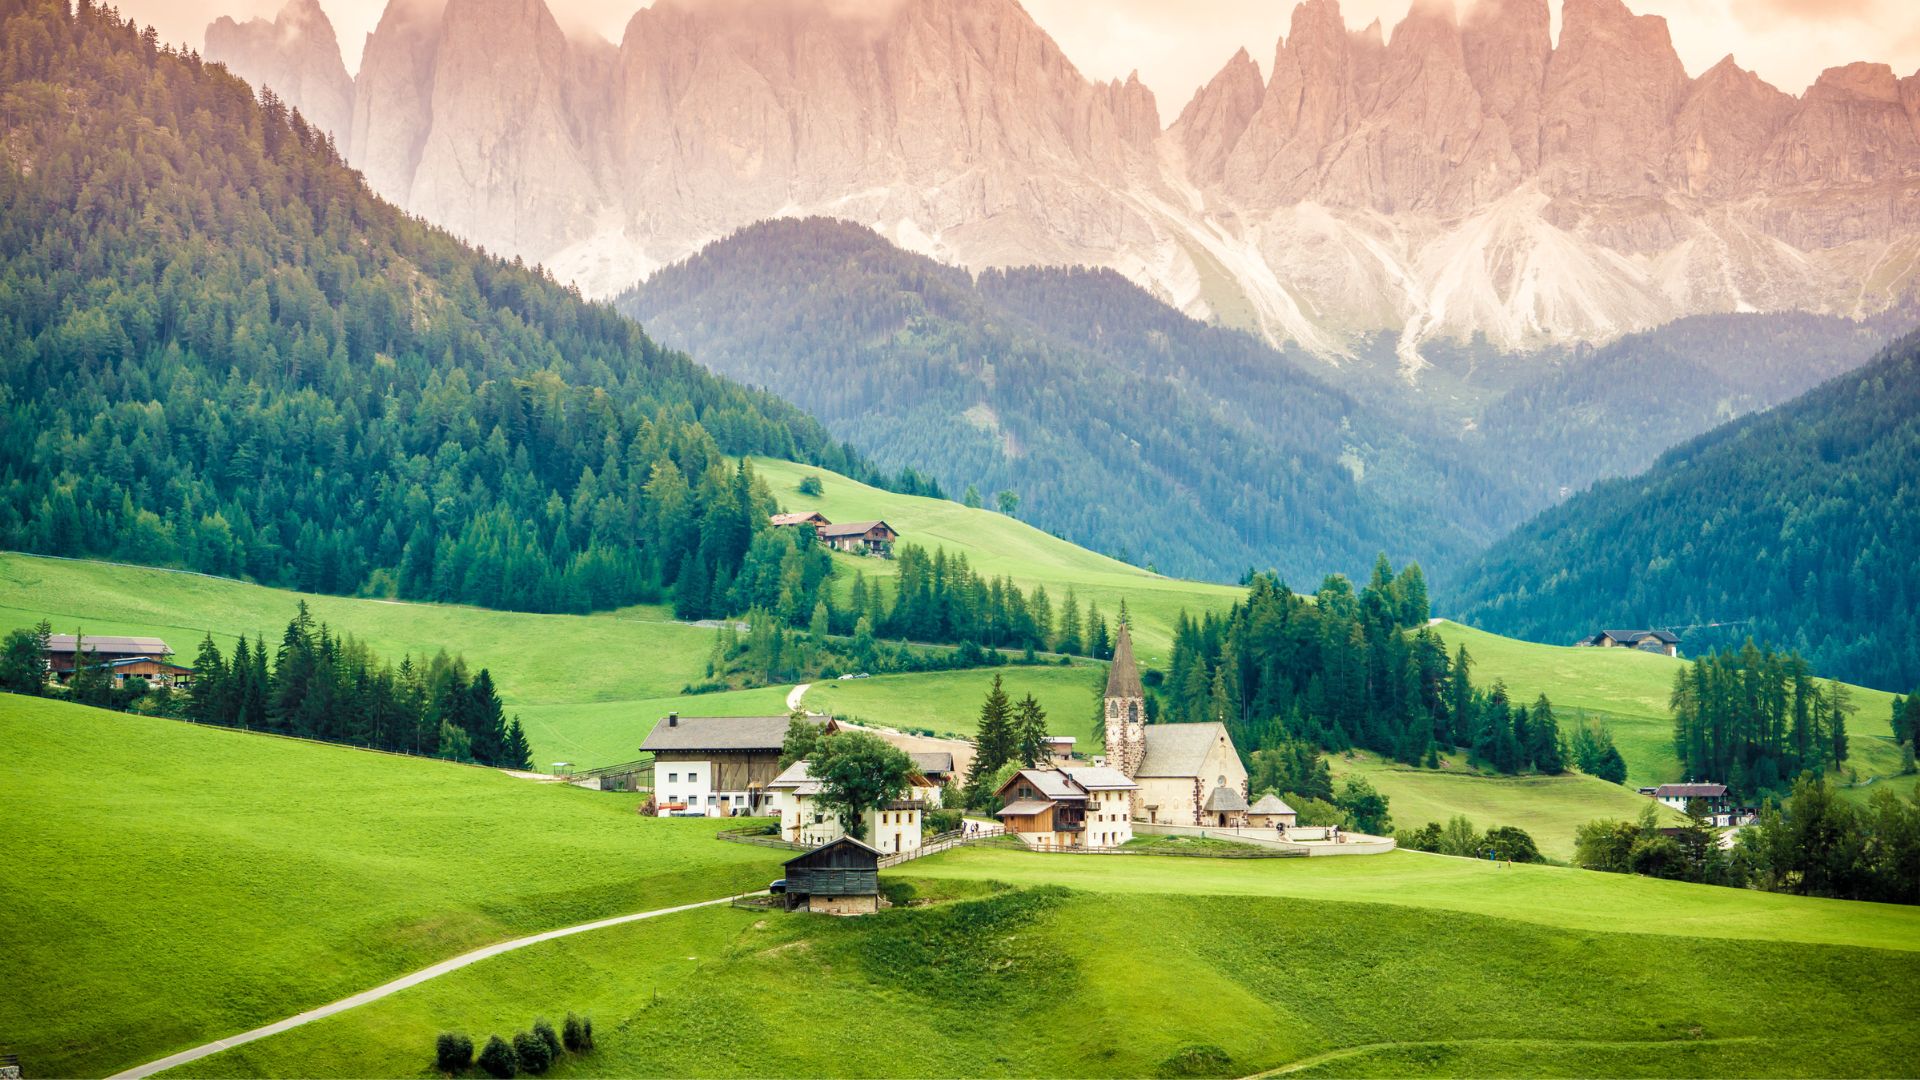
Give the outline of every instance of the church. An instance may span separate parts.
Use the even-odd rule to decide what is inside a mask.
[[[1162,824],[1223,826],[1244,825],[1248,777],[1224,724],[1213,722],[1193,724],[1146,724],[1144,691],[1134,657],[1129,628],[1124,621],[1119,626],[1104,701],[1104,736],[1105,764],[1135,782],[1136,790],[1130,793],[1133,820]]]

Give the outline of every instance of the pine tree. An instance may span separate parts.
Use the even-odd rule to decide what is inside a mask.
[[[975,785],[982,777],[989,777],[1003,765],[1012,760],[1018,751],[1009,698],[1003,689],[1001,676],[995,673],[990,690],[982,706],[975,736],[975,755],[968,772],[968,784]]]
[[[228,671],[220,651],[210,632],[202,638],[193,666],[193,687],[186,705],[186,717],[196,723],[222,725],[233,723],[233,718],[226,707],[228,696]]]
[[[1050,757],[1048,745],[1046,741],[1048,735],[1046,714],[1039,702],[1029,693],[1017,705],[1012,724],[1015,747],[1014,758],[1029,768],[1046,764]]]
[[[505,756],[501,764],[506,767],[527,770],[533,769],[532,751],[519,719],[516,715],[509,723],[505,743]]]
[[[1533,706],[1528,729],[1529,738],[1526,754],[1533,768],[1540,773],[1555,775],[1565,772],[1566,765],[1561,752],[1558,725],[1548,698],[1542,693]]]

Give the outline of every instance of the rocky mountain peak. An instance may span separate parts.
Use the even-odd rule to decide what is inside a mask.
[[[1184,150],[1189,174],[1202,181],[1217,181],[1222,177],[1226,157],[1260,107],[1266,89],[1258,66],[1243,46],[1214,77],[1196,93],[1170,128],[1170,135]]]
[[[317,0],[289,0],[271,23],[258,17],[241,24],[224,15],[207,26],[203,56],[221,64],[256,86],[267,86],[321,130],[332,133],[343,148],[349,145],[354,85],[346,72],[334,27]]]

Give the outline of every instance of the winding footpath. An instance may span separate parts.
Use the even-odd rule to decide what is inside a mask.
[[[747,893],[604,919],[498,943],[463,954],[401,977],[377,987],[241,1034],[218,1040],[114,1074],[112,1080],[146,1077],[219,1052],[304,1025],[380,999],[494,956],[547,941],[642,920],[728,903]]]

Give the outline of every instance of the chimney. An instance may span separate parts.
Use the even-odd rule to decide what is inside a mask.
[[[677,712],[670,712],[667,719],[670,727],[677,727],[678,717]]]

